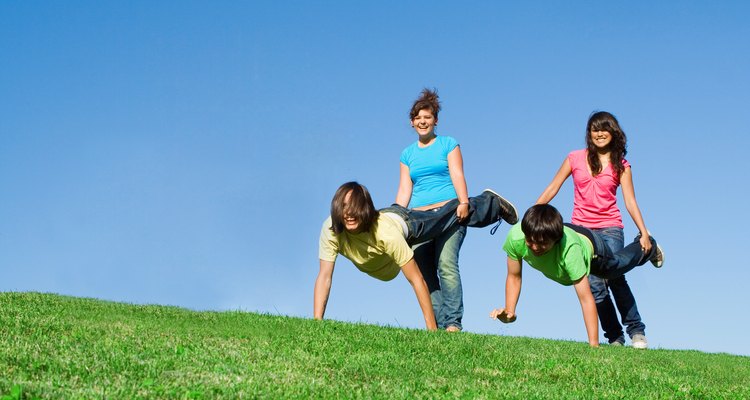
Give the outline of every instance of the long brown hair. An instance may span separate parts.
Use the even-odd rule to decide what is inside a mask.
[[[354,181],[345,183],[339,187],[334,196],[331,203],[331,214],[332,224],[331,228],[334,233],[339,234],[345,230],[344,223],[344,215],[345,213],[356,219],[359,224],[358,231],[362,232],[369,231],[377,220],[379,213],[375,208],[370,195],[366,187]],[[351,193],[348,203],[345,207],[344,201],[348,193]]]
[[[622,164],[623,159],[627,153],[627,139],[625,134],[614,115],[605,111],[599,111],[591,114],[588,121],[586,131],[586,143],[588,151],[587,158],[589,166],[593,175],[596,176],[601,172],[602,166],[599,160],[596,147],[591,138],[591,131],[606,131],[610,133],[612,137],[609,147],[610,155],[610,163],[617,177],[620,177],[625,168]]]
[[[419,113],[419,111],[425,109],[431,111],[436,121],[438,118],[438,114],[441,109],[441,107],[437,90],[424,88],[421,93],[419,98],[415,100],[410,111],[410,120],[413,120]]]

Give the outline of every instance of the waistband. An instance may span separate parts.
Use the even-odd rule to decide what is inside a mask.
[[[406,237],[407,239],[408,231],[408,227],[404,219],[399,215],[395,213],[389,212],[382,212],[382,215],[386,216],[395,221],[402,229],[402,233],[405,239]]]

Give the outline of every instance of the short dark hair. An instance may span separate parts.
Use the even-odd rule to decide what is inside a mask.
[[[424,88],[420,94],[419,98],[415,100],[410,111],[410,120],[413,120],[419,113],[419,111],[425,109],[430,111],[436,120],[438,119],[438,114],[441,109],[438,93],[435,89],[432,90]]]
[[[527,240],[533,243],[546,243],[559,241],[563,236],[563,220],[561,215],[555,207],[547,204],[538,204],[529,208],[525,213],[522,219],[521,228]]]
[[[341,234],[344,230],[344,214],[346,213],[355,218],[359,222],[359,231],[369,231],[377,220],[379,214],[374,205],[370,195],[366,187],[354,181],[345,183],[339,187],[334,196],[331,203],[331,214],[332,224],[331,229],[336,234]],[[348,193],[352,193],[345,208],[344,201]]]

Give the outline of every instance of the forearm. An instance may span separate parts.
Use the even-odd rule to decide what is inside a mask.
[[[319,275],[315,282],[314,293],[314,318],[318,320],[323,320],[327,304],[329,297],[332,280],[330,277],[323,277]]]
[[[409,169],[407,166],[402,163],[400,165],[400,169],[399,186],[395,202],[403,207],[408,207],[412,193],[413,188],[413,184],[411,180]]]
[[[599,347],[598,324],[598,316],[595,301],[588,282],[588,277],[586,275],[573,284],[581,306],[585,326],[590,346],[595,347]]]
[[[647,236],[648,232],[644,221],[642,215],[638,206],[635,202],[632,203],[626,202],[626,208],[631,217],[631,218],[638,229],[643,236]]]
[[[516,309],[520,295],[521,287],[521,277],[517,275],[513,275],[509,274],[506,279],[505,292],[505,309],[512,314],[516,314]]]
[[[572,171],[567,157],[563,162],[561,166],[555,176],[551,182],[545,189],[539,197],[536,202],[536,204],[548,204],[557,194],[562,185],[571,173]]]
[[[598,324],[598,316],[595,303],[592,301],[585,304],[583,303],[581,304],[582,308],[584,321],[590,346],[595,347],[599,347]]]
[[[550,184],[542,193],[537,200],[535,204],[547,204],[555,197],[558,192],[560,187],[553,184]]]
[[[334,267],[334,262],[319,259],[320,269],[315,282],[314,291],[314,307],[313,314],[315,319],[322,320],[324,316],[329,296],[332,283],[332,278]]]
[[[633,182],[632,172],[630,168],[626,168],[621,177],[621,183],[623,199],[627,210],[636,226],[637,226],[642,236],[646,236],[648,235],[646,226],[636,199]]]
[[[413,258],[402,267],[402,271],[405,277],[412,287],[414,291],[425,320],[426,328],[429,330],[436,330],[437,328],[436,321],[430,297],[429,290],[417,265]]]
[[[455,190],[457,194],[457,197],[460,203],[468,203],[469,199],[468,191],[466,182],[465,177],[462,170],[457,172],[451,171],[450,173],[452,182]]]
[[[424,317],[426,328],[429,330],[437,330],[436,320],[429,293],[427,286],[423,278],[418,281],[412,283],[412,285],[420,307]]]
[[[411,189],[406,189],[401,186],[399,186],[399,190],[396,197],[395,202],[397,204],[403,207],[408,207],[409,202],[411,197]]]
[[[457,197],[460,203],[467,203],[469,199],[468,191],[463,166],[463,158],[459,147],[457,147],[448,154],[448,159],[449,173],[452,183],[457,194]]]

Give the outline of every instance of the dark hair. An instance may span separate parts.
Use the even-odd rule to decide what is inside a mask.
[[[522,219],[521,228],[527,240],[533,243],[539,243],[558,242],[563,236],[563,220],[561,215],[556,208],[548,204],[538,204],[529,208],[525,213]]]
[[[426,88],[424,88],[421,93],[419,98],[414,102],[410,111],[410,120],[414,120],[414,119],[418,114],[420,110],[426,109],[430,111],[433,115],[436,120],[438,119],[438,114],[441,109],[441,106],[439,101],[439,97],[436,89],[431,90]]]
[[[586,143],[588,151],[587,158],[593,175],[595,176],[601,172],[602,166],[597,155],[595,146],[591,138],[591,131],[606,131],[610,133],[612,137],[609,147],[610,153],[610,163],[618,178],[619,178],[624,170],[622,161],[627,153],[627,139],[625,134],[614,115],[604,111],[599,111],[591,114],[588,121],[586,131]]]
[[[377,219],[379,215],[373,204],[371,197],[366,187],[356,182],[352,181],[344,184],[339,187],[334,196],[331,203],[331,214],[332,224],[331,229],[336,234],[341,234],[344,230],[344,213],[348,214],[356,219],[359,224],[359,230],[363,232],[370,230]],[[352,193],[345,207],[344,201],[348,193]]]

